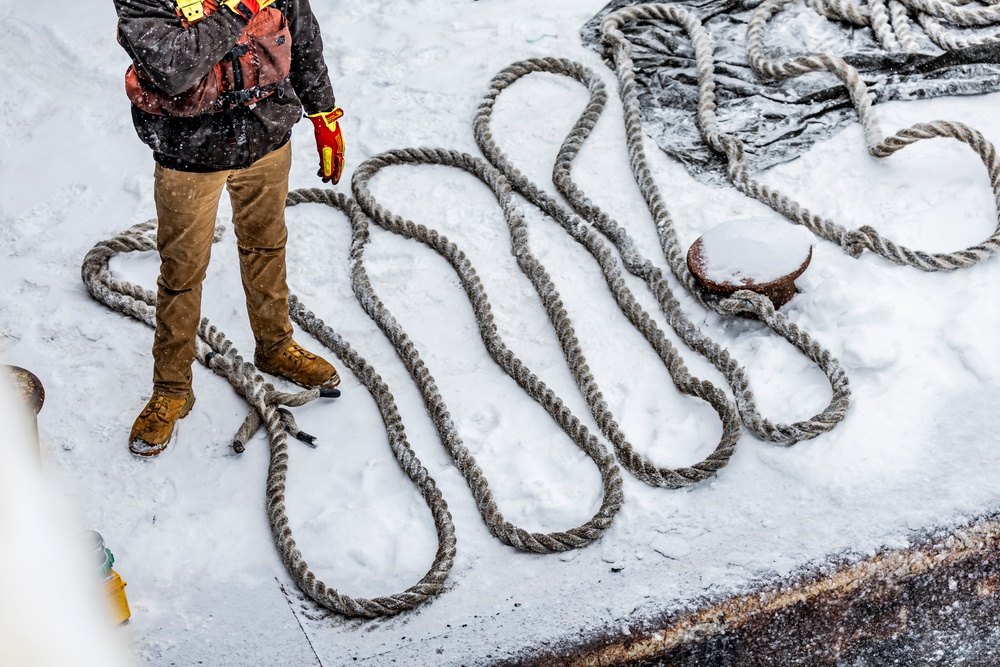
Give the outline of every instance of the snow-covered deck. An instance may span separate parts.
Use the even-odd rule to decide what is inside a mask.
[[[598,637],[615,641],[658,620],[830,562],[850,562],[917,545],[929,533],[985,517],[998,508],[1000,358],[995,341],[1000,319],[1000,259],[950,274],[925,274],[819,242],[786,314],[831,349],[850,375],[853,397],[847,419],[828,435],[786,449],[744,435],[731,464],[706,483],[679,492],[651,488],[625,473],[623,509],[601,540],[582,550],[544,557],[516,552],[490,536],[394,351],[352,297],[348,271],[349,227],[341,215],[310,204],[289,210],[291,287],[309,307],[346,337],[380,372],[396,395],[414,449],[447,499],[457,527],[458,552],[445,592],[413,612],[381,621],[350,620],[318,609],[296,591],[272,544],[263,505],[268,443],[258,436],[238,458],[227,447],[246,406],[219,377],[196,368],[197,405],[163,457],[139,462],[126,449],[128,429],[150,391],[152,331],[91,301],[79,279],[80,261],[93,244],[153,215],[151,154],[134,136],[121,81],[128,59],[115,42],[112,4],[58,6],[11,6],[0,66],[0,258],[0,361],[32,370],[44,383],[47,401],[39,417],[45,475],[71,500],[79,528],[99,530],[116,556],[134,616],[123,632],[140,663],[159,665],[482,665]],[[606,64],[580,44],[579,30],[604,1],[361,0],[351,3],[315,3],[344,122],[349,174],[364,158],[394,147],[439,146],[477,153],[470,128],[474,110],[492,75],[519,58],[557,56],[582,61],[615,86]],[[437,255],[375,229],[367,267],[376,288],[417,345],[507,517],[531,530],[553,531],[583,523],[600,504],[600,479],[594,466],[488,357],[453,273]],[[342,399],[296,410],[300,427],[320,437],[317,451],[292,441],[287,505],[298,546],[318,576],[347,595],[372,597],[401,590],[421,578],[436,550],[430,515],[391,457],[374,403],[354,377],[345,373]],[[982,239],[997,225],[992,195],[977,157],[950,142],[927,142],[884,162],[867,158],[856,126],[763,177],[817,210],[853,227],[868,223],[917,247],[948,251]],[[655,355],[618,312],[595,264],[554,223],[528,210],[532,246],[560,289],[597,382],[633,444],[660,465],[682,466],[704,457],[719,438],[719,421],[706,405],[678,395]],[[498,326],[511,347],[589,426],[593,422],[568,373],[539,301],[509,254],[505,222],[480,182],[442,168],[400,168],[377,177],[372,188],[390,210],[443,231],[469,255],[492,299]],[[723,322],[682,296],[687,312],[747,366],[761,409],[775,420],[796,420],[821,410],[830,396],[825,378],[806,359],[753,321]],[[587,100],[579,84],[541,75],[516,85],[497,104],[495,133],[518,167],[544,185],[559,144]],[[619,104],[613,99],[574,171],[586,193],[617,218],[657,264],[655,231],[628,170]],[[775,215],[732,190],[699,184],[649,144],[653,170],[686,244],[725,219]],[[252,352],[231,229],[214,250],[203,311],[247,353]],[[961,120],[999,141],[998,95],[888,104],[876,110],[887,130],[936,117]],[[292,187],[318,187],[310,129],[300,124],[293,138]],[[119,275],[151,287],[157,259],[149,255],[113,263]],[[722,385],[718,372],[678,344],[692,372]],[[639,299],[653,313],[656,304],[635,284]]]

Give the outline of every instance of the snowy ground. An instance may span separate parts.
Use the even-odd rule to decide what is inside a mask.
[[[75,506],[79,528],[99,530],[116,556],[134,616],[123,634],[140,663],[156,665],[475,664],[632,623],[661,610],[729,592],[828,557],[906,544],[915,532],[976,516],[1000,505],[996,476],[1000,358],[994,341],[1000,318],[1000,259],[954,274],[925,274],[869,256],[854,260],[821,241],[786,313],[838,355],[852,379],[853,403],[846,421],[826,436],[785,449],[744,435],[732,463],[713,480],[686,491],[653,490],[625,473],[625,504],[613,527],[596,545],[561,556],[516,553],[490,537],[394,352],[351,295],[347,269],[348,225],[341,215],[319,206],[290,210],[290,284],[307,305],[345,336],[379,370],[396,395],[413,447],[441,488],[455,518],[459,550],[446,592],[424,607],[395,619],[357,622],[330,615],[301,600],[272,546],[263,505],[268,443],[258,436],[239,458],[226,445],[246,412],[241,398],[204,367],[194,371],[198,404],[164,456],[139,462],[126,449],[128,428],[150,393],[152,331],[91,301],[79,279],[79,263],[93,244],[153,215],[151,155],[134,135],[121,83],[128,59],[115,42],[112,4],[42,2],[0,5],[0,184],[0,361],[28,368],[41,377],[48,398],[39,419],[45,475]],[[316,3],[348,142],[348,173],[365,158],[392,147],[439,146],[477,153],[470,128],[473,111],[494,72],[526,56],[568,56],[599,71],[613,92],[613,77],[597,55],[580,46],[579,28],[604,5],[603,0],[360,0],[350,3]],[[378,292],[419,347],[466,442],[485,470],[504,514],[527,529],[553,532],[589,519],[601,499],[596,469],[488,358],[453,272],[427,250],[375,229],[367,267]],[[299,547],[318,576],[347,595],[368,597],[398,592],[421,578],[436,546],[430,514],[394,463],[374,403],[354,377],[344,373],[343,399],[297,409],[300,426],[321,439],[315,452],[292,441],[288,510]],[[996,218],[987,178],[975,155],[953,142],[925,142],[881,163],[865,156],[860,128],[852,127],[795,162],[773,169],[765,180],[848,227],[870,224],[904,244],[940,252],[965,247],[989,235]],[[679,396],[653,353],[619,315],[594,263],[552,222],[529,210],[532,246],[560,289],[597,382],[633,444],[661,465],[699,461],[715,443],[721,427],[706,405]],[[533,291],[510,257],[504,222],[488,191],[469,176],[439,168],[399,168],[376,177],[372,188],[389,209],[442,231],[467,252],[491,295],[499,326],[509,345],[586,423],[591,424]],[[777,421],[807,417],[824,407],[830,393],[822,374],[790,347],[751,322],[722,322],[683,299],[691,316],[747,366],[763,412]],[[502,96],[494,122],[498,141],[526,173],[544,185],[557,148],[587,98],[576,83],[537,75]],[[656,257],[655,233],[628,170],[619,105],[614,99],[575,168],[581,186],[632,233],[647,256]],[[775,215],[733,191],[696,184],[681,167],[651,149],[653,166],[685,245],[726,219]],[[204,312],[246,353],[252,352],[231,230],[216,250],[205,291]],[[877,109],[886,131],[924,119],[959,119],[1000,142],[999,96],[888,104]],[[317,187],[311,132],[301,123],[293,139],[292,187]],[[119,275],[152,287],[158,262],[150,254],[113,263]],[[692,371],[722,385],[719,375],[685,349]]]

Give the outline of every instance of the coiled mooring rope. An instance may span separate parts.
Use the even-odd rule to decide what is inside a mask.
[[[836,359],[805,332],[777,312],[767,298],[744,289],[721,301],[708,298],[689,272],[669,214],[648,167],[633,80],[622,87],[628,147],[633,174],[653,216],[668,263],[687,289],[707,306],[726,316],[751,313],[805,354],[825,373],[832,387],[832,399],[824,410],[810,418],[793,424],[777,424],[759,414],[745,371],[727,350],[700,331],[684,313],[662,271],[640,255],[626,231],[584,195],[571,178],[572,163],[595,124],[607,100],[602,81],[590,70],[572,61],[557,59],[538,59],[516,63],[495,76],[476,114],[475,135],[481,149],[522,195],[560,223],[565,230],[597,259],[623,313],[659,354],[679,390],[708,400],[721,416],[725,433],[730,427],[729,416],[712,397],[713,387],[688,375],[681,359],[652,318],[639,307],[626,285],[611,251],[601,239],[601,235],[615,246],[627,271],[645,281],[671,327],[691,348],[713,363],[726,378],[735,395],[738,412],[744,424],[761,439],[788,445],[827,432],[843,419],[849,400],[849,381]],[[552,180],[577,215],[523,177],[496,146],[489,128],[492,109],[499,94],[518,79],[533,72],[547,72],[577,79],[590,90],[590,102],[559,150]],[[576,373],[579,387],[607,438],[613,443],[624,466],[640,477],[641,461],[626,442],[603,403],[589,399],[593,393],[587,377]]]
[[[392,395],[379,375],[350,345],[315,317],[309,319],[314,330],[322,334],[322,340],[368,389],[377,403],[388,434],[390,447],[400,467],[421,492],[432,514],[439,545],[432,565],[423,578],[404,592],[373,599],[350,598],[329,587],[312,573],[296,545],[286,514],[284,495],[288,465],[287,434],[299,435],[293,421],[289,426],[290,414],[278,406],[298,406],[321,397],[317,389],[291,394],[278,393],[257,371],[253,364],[244,360],[223,333],[202,319],[198,332],[197,359],[227,380],[251,405],[251,410],[263,421],[270,443],[270,459],[266,485],[266,505],[270,528],[280,555],[290,575],[303,592],[319,604],[347,616],[372,617],[392,615],[417,606],[440,591],[452,566],[455,553],[454,527],[447,505],[435,483],[410,447]],[[155,327],[155,293],[116,278],[111,274],[108,264],[111,258],[122,253],[155,250],[155,220],[136,225],[113,238],[99,243],[86,255],[82,268],[83,279],[92,296],[109,307]],[[292,301],[295,312],[302,316],[301,304]]]
[[[729,176],[746,193],[773,204],[786,216],[857,254],[862,247],[926,270],[947,270],[969,265],[996,251],[996,239],[958,253],[935,255],[906,250],[878,236],[869,228],[849,232],[810,213],[748,177],[741,142],[716,130],[710,42],[696,16],[677,6],[643,5],[614,12],[605,21],[602,33],[613,54],[623,103],[630,164],[657,229],[662,250],[674,275],[705,306],[727,317],[749,312],[808,356],[828,377],[834,394],[827,408],[812,418],[792,424],[775,424],[758,414],[745,370],[723,348],[700,331],[682,311],[662,271],[640,254],[626,231],[585,196],[571,179],[572,163],[604,107],[607,97],[598,75],[579,64],[559,59],[528,60],[508,67],[495,77],[475,116],[475,137],[487,160],[445,149],[406,149],[381,153],[358,166],[351,185],[357,200],[328,190],[313,189],[290,191],[287,204],[319,203],[340,209],[351,223],[350,272],[356,298],[391,342],[417,386],[445,448],[468,483],[484,521],[499,540],[521,550],[544,554],[582,547],[602,536],[622,506],[621,477],[614,457],[550,389],[516,357],[499,336],[484,287],[464,253],[444,235],[384,210],[370,193],[369,182],[376,173],[393,165],[434,164],[461,168],[483,181],[494,193],[506,219],[513,254],[539,294],[575,380],[603,434],[611,442],[622,465],[650,485],[674,488],[705,480],[727,464],[740,436],[740,421],[763,439],[788,445],[830,430],[843,418],[849,399],[848,379],[837,361],[806,333],[777,312],[766,298],[744,290],[721,300],[704,294],[688,271],[669,213],[647,166],[629,45],[620,28],[629,21],[660,18],[683,26],[695,43],[701,96],[698,119],[707,141],[730,158]],[[592,519],[574,529],[550,533],[532,533],[509,522],[494,502],[487,479],[461,439],[435,381],[411,340],[376,294],[364,268],[364,251],[369,239],[369,220],[396,234],[417,240],[442,255],[452,265],[473,307],[481,337],[490,355],[596,464],[602,478],[602,503]],[[543,264],[529,251],[527,225],[514,199],[515,190],[555,220],[596,259],[623,314],[657,352],[679,391],[708,402],[722,420],[722,437],[712,453],[702,461],[676,470],[652,465],[627,442],[593,378],[565,307]],[[234,441],[238,452],[262,423],[271,441],[266,503],[270,527],[283,562],[302,591],[319,604],[347,616],[382,617],[410,609],[440,592],[454,560],[456,540],[451,516],[437,486],[410,447],[393,396],[380,376],[352,347],[293,295],[289,299],[292,319],[330,349],[366,386],[380,409],[395,459],[421,492],[433,516],[439,546],[432,565],[421,580],[402,593],[371,599],[347,598],[315,577],[296,546],[285,511],[288,434],[308,442],[287,409],[321,397],[317,390],[288,394],[276,391],[215,327],[201,320],[197,359],[230,381],[252,406]],[[496,98],[513,82],[533,72],[549,72],[576,79],[589,89],[590,101],[560,150],[552,178],[572,211],[523,177],[493,141],[489,125]],[[155,249],[155,222],[146,222],[94,247],[84,260],[82,276],[92,295],[112,308],[153,326],[156,294],[113,277],[107,263],[116,254]],[[735,394],[735,406],[718,387],[689,374],[678,352],[626,287],[615,253],[604,240],[612,245],[626,270],[645,281],[671,328],[692,348],[719,368]],[[991,146],[979,134],[951,123],[879,140],[874,124],[865,124],[872,154],[888,153],[925,136],[954,136],[979,150],[997,192],[996,159]],[[772,75],[809,68],[836,69],[842,61],[818,55],[780,67],[762,58],[759,37],[752,37],[753,60]],[[884,22],[884,4],[863,13],[827,0],[816,0],[830,13],[862,25]],[[863,122],[872,118],[863,85],[846,76]],[[759,33],[782,0],[766,0],[750,27]],[[895,36],[905,49],[908,39],[897,25]],[[891,0],[889,10],[894,17],[901,2]]]
[[[769,60],[764,53],[763,41],[766,22],[792,0],[765,0],[755,9],[748,27],[748,56],[751,67],[763,77],[780,79],[798,76],[809,72],[828,71],[844,83],[863,129],[868,151],[874,157],[885,158],[915,142],[936,137],[951,138],[966,144],[977,153],[987,170],[997,209],[997,225],[991,235],[976,245],[955,252],[933,253],[908,248],[885,237],[869,224],[852,230],[813,213],[788,196],[754,179],[749,173],[743,141],[718,129],[712,44],[701,22],[694,13],[678,5],[646,4],[625,8],[608,15],[602,25],[602,41],[611,49],[626,111],[637,99],[630,44],[622,29],[625,24],[641,20],[663,20],[682,27],[692,41],[695,52],[699,94],[697,120],[705,142],[728,158],[727,175],[736,188],[825,239],[838,243],[848,254],[857,257],[866,249],[896,263],[915,267],[925,271],[947,271],[969,267],[1000,251],[1000,164],[994,146],[979,131],[957,122],[938,120],[914,125],[888,137],[882,136],[867,88],[855,68],[837,55],[815,54],[782,61]],[[958,8],[933,0],[903,0],[908,4],[926,11],[935,8],[956,22],[965,21],[970,25],[982,25],[984,21],[1000,22],[1000,5],[983,8]],[[686,270],[671,262],[671,266],[681,279]],[[856,16],[863,23],[874,19]]]
[[[520,550],[541,553],[559,552],[581,547],[600,537],[610,526],[622,503],[620,472],[612,457],[603,445],[541,380],[507,348],[497,333],[484,289],[470,262],[458,248],[443,236],[411,223],[401,223],[402,231],[431,245],[453,264],[473,305],[487,349],[500,366],[537,402],[544,408],[570,438],[593,460],[601,475],[603,486],[603,502],[591,519],[579,527],[554,533],[532,533],[513,524],[504,517],[494,501],[485,476],[473,456],[464,445],[433,377],[422,360],[415,346],[375,292],[364,268],[364,250],[369,238],[368,219],[356,201],[344,195],[320,189],[290,191],[288,198],[289,206],[309,202],[326,204],[342,210],[350,219],[352,230],[350,257],[352,287],[360,303],[388,338],[416,384],[442,441],[472,492],[483,520],[498,539]],[[326,345],[328,333],[297,299],[293,299],[291,314],[295,321]],[[362,164],[354,174],[355,190],[363,174],[376,172],[382,156],[377,156]]]

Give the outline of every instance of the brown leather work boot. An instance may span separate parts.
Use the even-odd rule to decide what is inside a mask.
[[[328,362],[322,358],[305,350],[292,340],[286,348],[268,358],[264,358],[259,352],[255,352],[254,363],[261,372],[281,377],[306,388],[312,388],[331,389],[339,385],[340,379],[336,369]]]
[[[183,398],[169,397],[154,391],[152,396],[132,427],[129,440],[129,449],[134,455],[149,457],[158,455],[165,450],[171,438],[177,421],[185,417],[190,411],[195,401],[193,391]]]

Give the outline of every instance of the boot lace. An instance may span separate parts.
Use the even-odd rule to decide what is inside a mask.
[[[292,343],[288,347],[285,352],[289,359],[298,367],[304,361],[313,361],[317,359],[316,355],[307,351],[296,343]]]
[[[165,423],[169,421],[170,401],[166,396],[159,394],[155,394],[147,405],[143,413],[147,417],[155,417],[159,420]]]

